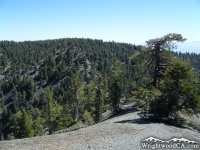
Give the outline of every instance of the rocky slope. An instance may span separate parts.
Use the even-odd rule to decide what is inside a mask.
[[[38,137],[30,138],[8,141],[0,141],[0,149],[5,150],[66,150],[88,150],[86,149],[107,150],[136,150],[141,149],[141,141],[151,136],[156,137],[160,139],[167,140],[175,137],[178,138],[185,138],[189,140],[197,141],[200,145],[200,134],[196,132],[192,131],[188,129],[178,128],[173,126],[169,126],[161,123],[156,123],[145,120],[143,120],[137,115],[137,111],[131,109],[125,113],[114,117],[94,125],[74,131],[64,133]]]

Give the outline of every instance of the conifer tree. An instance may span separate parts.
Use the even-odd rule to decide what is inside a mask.
[[[84,84],[82,82],[82,78],[76,74],[75,74],[72,79],[71,81],[71,85],[73,92],[74,90],[73,95],[75,100],[74,111],[74,120],[77,121],[79,117],[79,112],[80,96],[79,97],[80,93],[79,94],[80,90],[84,87]]]
[[[41,117],[43,112],[41,111],[37,108],[33,108],[32,110],[31,108],[32,122],[33,122],[34,136],[39,136],[43,134],[44,134],[44,122],[45,122],[44,118]]]
[[[21,115],[20,117],[19,115],[17,119],[18,121],[16,128],[15,126],[16,130],[15,137],[18,138],[19,138],[33,137],[34,134],[32,121],[30,115],[24,110]]]
[[[110,78],[109,79],[109,100],[111,105],[114,112],[118,112],[119,111],[119,107],[120,101],[122,94],[122,90],[120,86],[120,84],[122,73],[120,69],[120,63],[118,59],[116,59],[115,58],[114,63],[112,70],[112,74]]]
[[[153,77],[153,81],[150,83],[148,84],[153,84],[154,87],[159,88],[160,80],[167,66],[171,66],[172,64],[171,60],[170,60],[172,56],[170,56],[170,51],[176,48],[177,47],[174,42],[182,42],[186,40],[186,39],[183,38],[181,34],[170,33],[160,38],[152,39],[146,41],[147,45],[148,46],[144,47],[144,51],[136,53],[132,56],[132,59],[136,59],[138,62],[142,62],[141,61],[145,62],[145,66]],[[138,61],[137,57],[138,59],[139,57],[140,61]]]
[[[161,120],[177,122],[182,119],[179,117],[178,113],[180,112],[184,113],[187,115],[191,115],[195,114],[197,115],[200,111],[200,99],[199,90],[196,86],[191,84],[188,79],[191,77],[192,73],[191,67],[184,63],[177,63],[172,66],[168,68],[167,69],[164,77],[162,87],[161,85],[161,90],[162,94],[160,96],[150,103],[150,108],[146,113],[156,118],[160,118]]]
[[[95,110],[94,105],[95,93],[95,89],[96,83],[94,82],[90,82],[89,84],[85,84],[85,85],[82,92],[80,94],[82,95],[80,95],[82,100],[81,104],[83,104],[83,109],[93,114],[94,110]]]
[[[95,110],[94,112],[95,116],[95,120],[96,122],[100,120],[101,116],[102,112],[103,114],[104,105],[105,93],[104,91],[105,89],[102,75],[101,74],[97,80],[97,83],[95,84],[97,84],[95,92],[95,96],[96,94],[94,101]]]
[[[53,98],[53,93],[50,89],[49,86],[47,90],[45,93],[45,100],[46,104],[43,110],[43,116],[45,120],[45,124],[47,128],[48,126],[49,134],[50,134],[54,133],[52,132],[54,131],[58,128],[59,128],[58,126],[60,119],[62,108]]]

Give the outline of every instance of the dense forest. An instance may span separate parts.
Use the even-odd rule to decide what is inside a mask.
[[[13,41],[0,41],[0,136],[0,140],[6,140],[44,135],[45,134],[52,134],[56,131],[65,129],[79,122],[89,125],[99,122],[101,118],[102,113],[107,110],[111,110],[115,113],[120,112],[120,106],[122,103],[137,102],[141,110],[141,116],[146,117],[152,117],[163,120],[174,121],[180,120],[176,112],[182,111],[188,114],[198,114],[200,111],[200,97],[199,88],[200,78],[199,74],[200,70],[200,54],[175,52],[173,51],[174,46],[173,42],[183,42],[184,40],[181,35],[175,34],[169,34],[161,38],[153,39],[148,41],[146,46],[112,42],[105,42],[101,40],[97,40],[78,38],[68,38],[52,40],[15,42]]]

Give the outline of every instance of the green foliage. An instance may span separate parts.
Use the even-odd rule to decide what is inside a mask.
[[[23,112],[17,115],[16,116],[17,123],[15,127],[15,136],[16,138],[20,138],[33,137],[34,133],[32,121],[30,115],[25,111],[23,111]]]
[[[194,129],[195,130],[200,131],[200,125],[192,121],[187,121],[185,124],[190,128]]]
[[[151,48],[159,45],[162,49],[162,50],[167,49],[167,50],[171,50],[177,47],[173,42],[175,41],[178,42],[184,42],[186,39],[181,36],[183,35],[174,33],[170,33],[160,38],[151,39],[147,41],[146,42],[150,49]]]
[[[69,127],[65,129],[54,132],[53,134],[55,134],[67,132],[78,130],[78,129],[86,127],[86,125],[80,122],[77,123],[75,120],[72,125],[72,126]]]
[[[113,109],[118,112],[121,97],[126,101],[131,97],[130,91],[138,87],[142,87],[133,93],[134,99],[141,103],[142,106],[149,106],[138,100],[145,98],[146,103],[151,101],[160,93],[153,89],[140,86],[146,85],[152,81],[153,74],[155,70],[155,51],[150,51],[156,49],[155,44],[160,48],[159,54],[157,58],[162,58],[161,63],[165,64],[166,60],[176,65],[175,57],[190,61],[194,70],[197,72],[188,78],[187,82],[196,85],[200,90],[200,79],[198,71],[200,70],[200,54],[188,53],[172,53],[166,50],[174,48],[173,41],[185,41],[179,34],[169,34],[160,38],[151,40],[147,43],[147,47],[137,46],[131,44],[111,42],[104,42],[100,40],[68,38],[53,40],[16,42],[12,41],[0,41],[0,63],[1,67],[0,78],[0,100],[1,104],[0,113],[0,120],[2,127],[3,138],[7,140],[8,134],[11,140],[15,132],[14,128],[10,130],[9,126],[15,126],[18,122],[15,116],[25,109],[29,114],[33,124],[34,136],[45,134],[46,131],[49,127],[48,111],[51,116],[50,126],[54,127],[52,132],[69,127],[80,120],[85,121],[86,125],[89,121],[85,118],[95,119],[96,113],[100,116],[103,111],[109,109]],[[53,94],[48,110],[48,95],[46,91],[47,87],[50,87]],[[162,79],[166,68],[162,68],[160,76],[160,86],[164,86],[165,82]],[[98,78],[102,75],[103,81],[99,85]],[[186,90],[191,86],[185,86]],[[135,59],[130,59],[132,55]]]
[[[178,63],[173,66],[174,67],[169,67],[165,76],[165,83],[164,81],[165,86],[163,88],[163,92],[166,93],[166,96],[172,98],[169,100],[174,102],[169,102],[177,107],[173,108],[172,107],[172,111],[175,112],[183,110],[187,110],[187,114],[197,114],[200,110],[200,100],[198,88],[190,83],[189,81],[189,77],[191,77],[192,73],[193,73],[191,67],[181,63]]]
[[[95,88],[96,84],[95,82],[91,82],[91,83],[85,85],[84,89],[83,87],[83,92],[81,94],[82,100],[81,105],[83,106],[83,110],[87,110],[87,111],[92,113],[92,115],[95,110],[94,104],[95,94]]]
[[[153,77],[153,81],[150,83],[148,84],[154,84],[152,85],[156,88],[159,88],[160,84],[160,79],[161,79],[166,68],[167,67],[172,65],[172,59],[173,61],[172,54],[171,55],[170,51],[176,48],[177,47],[174,42],[174,41],[178,42],[182,42],[186,40],[180,34],[170,33],[172,34],[168,34],[160,38],[152,39],[146,41],[147,46],[143,48],[144,50],[140,53],[134,54],[132,57],[132,59],[140,63],[142,62],[144,64],[143,68],[147,68],[149,73]],[[146,71],[145,69],[145,71],[144,74]]]
[[[121,83],[120,83],[121,81],[122,73],[120,69],[120,64],[118,60],[116,59],[115,58],[114,63],[112,70],[112,74],[113,73],[111,77],[109,79],[109,85],[108,89],[109,93],[109,102],[112,107],[112,108],[114,112],[118,112],[119,110],[120,98],[121,100],[122,92]]]
[[[97,84],[96,84],[97,86],[95,92],[94,106],[95,108],[94,114],[95,116],[95,121],[98,122],[100,120],[101,116],[102,112],[103,114],[104,109],[104,105],[105,93],[105,89],[102,75],[101,74],[97,80]]]
[[[186,66],[186,65],[181,63],[177,63],[167,69],[166,71],[161,89],[162,94],[157,98],[150,102],[149,107],[151,108],[150,109],[142,114],[146,116],[151,116],[151,117],[166,121],[168,122],[179,123],[179,124],[183,123],[183,119],[178,115],[178,112],[183,112],[187,115],[198,114],[200,111],[200,102],[199,89],[193,85],[188,80],[192,73],[190,66]]]
[[[79,117],[79,106],[81,99],[80,94],[84,86],[82,79],[78,74],[74,74],[74,75],[71,81],[70,86],[71,84],[71,90],[74,91],[70,94],[72,94],[72,96],[74,103],[74,120],[77,121],[78,121]]]
[[[94,120],[91,114],[91,113],[86,110],[83,115],[83,120],[84,124],[89,125],[90,125],[94,124]]]
[[[42,116],[45,120],[45,125],[48,129],[50,135],[51,133],[52,135],[53,131],[59,130],[62,123],[61,118],[62,107],[53,99],[53,94],[50,89],[49,86],[47,90],[45,93],[45,104],[46,102],[44,109],[43,107]]]
[[[161,91],[153,87],[152,88],[148,87],[149,88],[142,87],[140,87],[135,90],[131,91],[132,97],[131,96],[131,101],[132,101],[136,102],[139,106],[137,107],[141,107],[145,110],[148,110],[149,108],[149,104],[155,99],[161,95]]]
[[[9,134],[8,133],[7,140],[12,140],[16,138],[14,136],[13,133]]]
[[[179,34],[169,34],[160,38],[152,39],[146,42],[147,43],[147,47],[143,49],[143,51],[132,56],[132,59],[137,66],[137,62],[145,64],[144,66],[148,68],[148,72],[152,75],[153,80],[146,88],[140,87],[136,90],[132,92],[132,99],[138,103],[142,106],[142,112],[139,114],[144,117],[153,118],[162,121],[179,125],[185,123],[184,119],[180,117],[179,112],[184,113],[187,115],[199,114],[200,110],[200,96],[198,84],[199,80],[199,75],[197,72],[193,72],[192,69],[195,70],[195,68],[191,68],[189,62],[178,59],[173,56],[171,50],[177,47],[172,41],[181,42],[186,40]],[[148,86],[152,84],[156,88],[152,88],[151,86]],[[143,70],[143,75],[145,72]],[[180,56],[182,56],[180,52]]]
[[[30,111],[32,118],[34,132],[34,136],[39,136],[43,135],[45,131],[44,132],[45,124],[45,120],[46,119],[42,118],[42,113],[38,108],[34,108]]]

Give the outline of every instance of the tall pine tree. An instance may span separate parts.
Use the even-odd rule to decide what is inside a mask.
[[[114,63],[112,70],[112,74],[110,78],[109,79],[109,89],[108,87],[109,93],[109,101],[111,105],[114,112],[118,112],[119,111],[119,107],[120,101],[122,94],[122,90],[120,85],[122,73],[120,69],[120,63],[118,59],[116,59],[115,58]]]
[[[15,136],[16,138],[20,138],[33,137],[34,133],[32,121],[30,115],[24,110],[21,115],[22,116],[18,116],[17,121],[18,119],[17,126],[15,127],[16,133],[15,131]]]
[[[49,86],[47,90],[45,93],[45,103],[46,103],[44,108],[43,111],[43,117],[45,120],[45,125],[48,129],[49,130],[49,134],[50,134],[54,133],[52,132],[59,129],[59,125],[61,121],[61,114],[62,108],[53,98],[53,93],[50,89]]]
[[[95,121],[98,122],[100,120],[101,116],[101,115],[103,112],[104,107],[105,91],[104,92],[105,88],[104,83],[102,75],[101,74],[97,80],[97,84],[95,92],[96,95],[94,100],[95,112],[94,110],[95,117]]]

